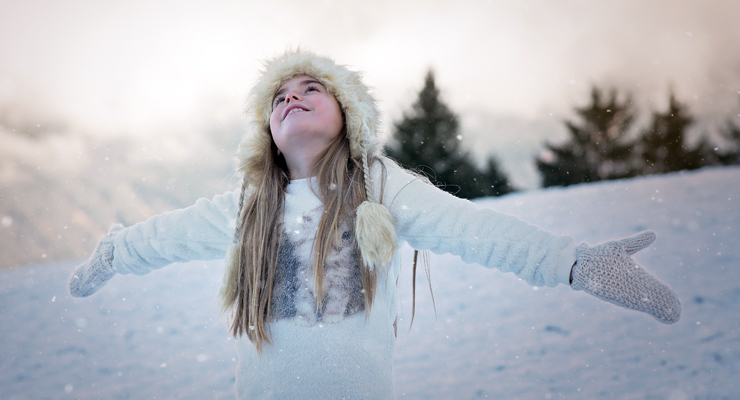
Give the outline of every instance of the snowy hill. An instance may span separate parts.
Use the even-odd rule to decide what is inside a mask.
[[[401,303],[398,339],[394,361],[394,383],[396,398],[423,399],[550,399],[565,398],[692,399],[739,398],[740,387],[740,168],[723,168],[522,193],[500,198],[478,200],[479,205],[512,214],[554,232],[594,244],[651,229],[658,233],[657,243],[636,255],[636,260],[674,288],[683,302],[683,318],[675,325],[663,326],[644,314],[629,312],[563,286],[555,288],[532,288],[511,275],[465,263],[449,255],[432,257],[432,282],[437,309],[436,319],[423,274],[418,278],[416,318],[412,330],[408,331],[411,304],[410,259],[405,261],[399,288]],[[216,295],[221,280],[222,262],[194,262],[165,268],[144,277],[119,276],[91,299],[71,299],[66,292],[66,281],[75,263],[45,264],[0,271],[0,399],[55,399],[232,398],[236,349],[216,311]]]

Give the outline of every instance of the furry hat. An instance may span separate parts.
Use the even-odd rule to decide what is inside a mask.
[[[376,103],[368,88],[362,81],[361,74],[336,63],[332,59],[302,50],[294,50],[265,61],[259,79],[250,92],[247,104],[247,115],[250,121],[249,134],[240,145],[238,154],[239,170],[244,180],[243,190],[257,182],[257,178],[265,174],[265,163],[272,141],[270,126],[273,99],[276,93],[285,82],[297,76],[308,75],[320,81],[339,103],[344,116],[346,130],[349,137],[351,157],[360,163],[363,168],[367,199],[356,210],[355,235],[365,266],[371,270],[389,265],[397,246],[395,230],[389,210],[374,199],[374,192],[368,165],[368,154],[380,155],[382,147],[378,134],[380,121]],[[237,264],[233,258],[239,254],[237,246],[232,246],[227,257],[230,267]]]
[[[350,141],[352,157],[359,162],[365,153],[376,154],[380,151],[380,142],[377,134],[379,127],[379,115],[375,101],[368,87],[362,82],[361,74],[336,63],[329,58],[316,55],[305,51],[298,50],[287,52],[280,56],[265,61],[259,79],[250,92],[247,104],[247,115],[250,120],[250,136],[241,143],[239,150],[240,171],[246,179],[259,175],[261,171],[254,161],[263,159],[262,153],[257,150],[267,150],[271,140],[270,121],[273,100],[276,93],[285,82],[296,76],[308,75],[320,81],[339,103],[343,112]]]

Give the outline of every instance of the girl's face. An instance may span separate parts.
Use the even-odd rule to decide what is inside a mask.
[[[282,85],[273,99],[273,109],[270,119],[270,125],[272,137],[277,147],[285,157],[292,179],[298,179],[294,174],[294,169],[305,170],[310,167],[317,156],[326,149],[335,137],[342,131],[343,125],[341,109],[336,99],[319,81],[308,75],[303,75],[291,79]]]

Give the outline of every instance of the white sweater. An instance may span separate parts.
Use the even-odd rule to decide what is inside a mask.
[[[322,211],[321,202],[310,189],[311,179],[293,180],[287,188],[284,216],[284,229],[273,300],[272,321],[269,326],[273,345],[266,345],[260,358],[251,342],[244,337],[236,341],[240,360],[237,369],[236,390],[238,399],[359,398],[392,399],[392,355],[395,342],[396,296],[395,282],[399,272],[399,257],[397,253],[386,277],[380,277],[371,313],[366,317],[357,257],[353,247],[351,233],[346,231],[327,260],[322,310],[316,311],[310,268],[313,237]],[[406,242],[416,249],[459,255],[466,262],[512,272],[533,286],[554,286],[560,283],[568,284],[570,269],[575,261],[575,246],[571,238],[555,236],[515,218],[487,209],[479,209],[475,204],[455,197],[420,180],[387,161],[382,203],[389,207],[395,223],[399,245]],[[221,259],[232,242],[239,192],[228,192],[211,200],[200,199],[191,207],[159,215],[121,231],[115,238],[114,267],[119,273],[141,275],[174,262]],[[376,164],[373,175],[376,198],[380,198],[380,181],[384,175],[380,166]]]

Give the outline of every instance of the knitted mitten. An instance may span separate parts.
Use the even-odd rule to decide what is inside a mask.
[[[661,323],[672,324],[680,319],[681,305],[675,292],[666,284],[660,281],[635,263],[631,255],[651,245],[656,237],[655,232],[647,231],[630,238],[605,243],[591,248],[582,243],[576,250],[576,263],[572,270],[572,280],[571,287],[576,290],[582,290],[601,299],[628,309],[640,311],[650,314]]]
[[[114,247],[113,242],[116,235],[123,227],[122,225],[114,225],[106,235],[101,239],[92,255],[88,260],[77,267],[70,278],[69,283],[69,292],[74,297],[85,297],[90,296],[106,284],[116,273],[112,265]]]

